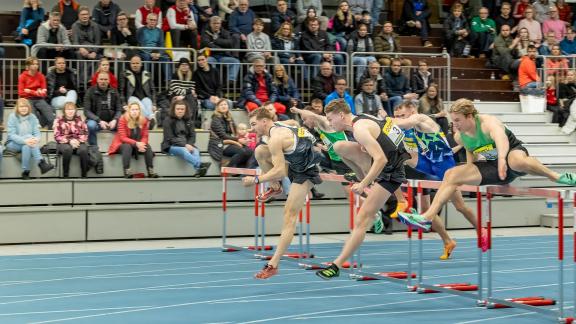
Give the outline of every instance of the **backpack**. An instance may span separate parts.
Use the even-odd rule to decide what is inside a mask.
[[[88,148],[88,165],[89,167],[93,167],[96,173],[99,174],[103,174],[104,172],[104,166],[102,154],[99,149],[97,145],[89,145]]]

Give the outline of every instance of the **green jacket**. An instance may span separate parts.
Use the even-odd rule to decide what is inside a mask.
[[[489,32],[493,34],[495,33],[496,29],[496,25],[494,21],[490,18],[483,20],[478,16],[474,16],[476,17],[472,18],[471,25],[471,30],[476,33],[485,33]]]

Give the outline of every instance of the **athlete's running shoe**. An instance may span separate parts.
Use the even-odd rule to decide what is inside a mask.
[[[480,240],[482,252],[486,252],[488,250],[489,244],[488,230],[486,228],[482,228],[481,231],[481,235]]]
[[[339,272],[340,274],[339,268],[334,264],[330,264],[327,268],[320,270],[316,272],[316,275],[322,278],[323,279],[327,280],[331,279],[335,277],[339,277]]]
[[[399,201],[397,204],[396,209],[391,213],[390,217],[393,218],[397,218],[399,212],[403,212],[407,209],[408,205],[407,201]]]
[[[382,219],[382,210],[379,210],[374,217],[375,217],[373,223],[373,230],[375,234],[379,234],[382,233],[383,230],[385,226],[384,227],[384,223]]]
[[[398,213],[400,221],[406,225],[416,229],[420,228],[427,232],[431,227],[431,222],[424,217],[422,215],[418,214],[416,210],[412,208],[411,213],[403,212]]]
[[[261,193],[257,196],[257,200],[260,202],[268,202],[274,198],[282,194],[283,190],[281,186],[279,186],[278,189],[274,189],[270,186],[265,192]]]
[[[573,186],[575,186],[576,184],[576,173],[570,173],[566,172],[566,173],[561,174],[560,178],[557,181],[557,183],[562,184]]]
[[[277,274],[278,272],[278,268],[276,268],[269,264],[266,264],[263,269],[254,276],[255,279],[267,279]]]
[[[452,253],[456,246],[456,241],[452,240],[452,241],[444,246],[444,250],[443,255],[440,256],[440,260],[446,260],[450,259]]]
[[[353,183],[359,182],[361,181],[357,178],[356,173],[352,172],[348,172],[350,173],[345,173],[343,176],[347,181]]]

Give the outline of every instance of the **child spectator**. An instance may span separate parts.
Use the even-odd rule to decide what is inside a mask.
[[[257,143],[257,134],[254,132],[248,129],[247,125],[243,123],[239,123],[237,126],[237,133],[238,141],[243,144],[248,148],[253,151],[255,150]]]
[[[258,50],[258,52],[248,52],[246,56],[246,60],[250,63],[257,59],[261,59],[265,60],[269,64],[275,64],[278,59],[272,55],[272,52],[266,52],[272,49],[271,42],[269,36],[263,32],[264,28],[264,23],[262,19],[256,18],[253,23],[253,32],[247,35],[247,50]]]

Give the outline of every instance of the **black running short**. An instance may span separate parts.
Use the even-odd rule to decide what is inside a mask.
[[[400,187],[402,183],[406,181],[406,176],[403,163],[392,169],[386,168],[378,177],[375,181],[376,183],[388,191],[392,194]]]
[[[313,166],[313,167],[303,172],[297,172],[293,171],[289,166],[288,169],[288,177],[291,183],[304,184],[308,180],[314,185],[322,183],[320,176],[319,166]]]
[[[518,177],[526,175],[526,173],[515,171],[508,166],[507,171],[506,178],[503,180],[500,179],[498,173],[498,160],[492,160],[490,161],[478,161],[473,163],[478,169],[482,175],[482,179],[480,185],[501,185],[508,184],[514,181]],[[528,157],[529,155],[528,150],[523,146],[521,144],[517,144],[509,150],[508,154],[515,150],[520,150],[525,152]]]

